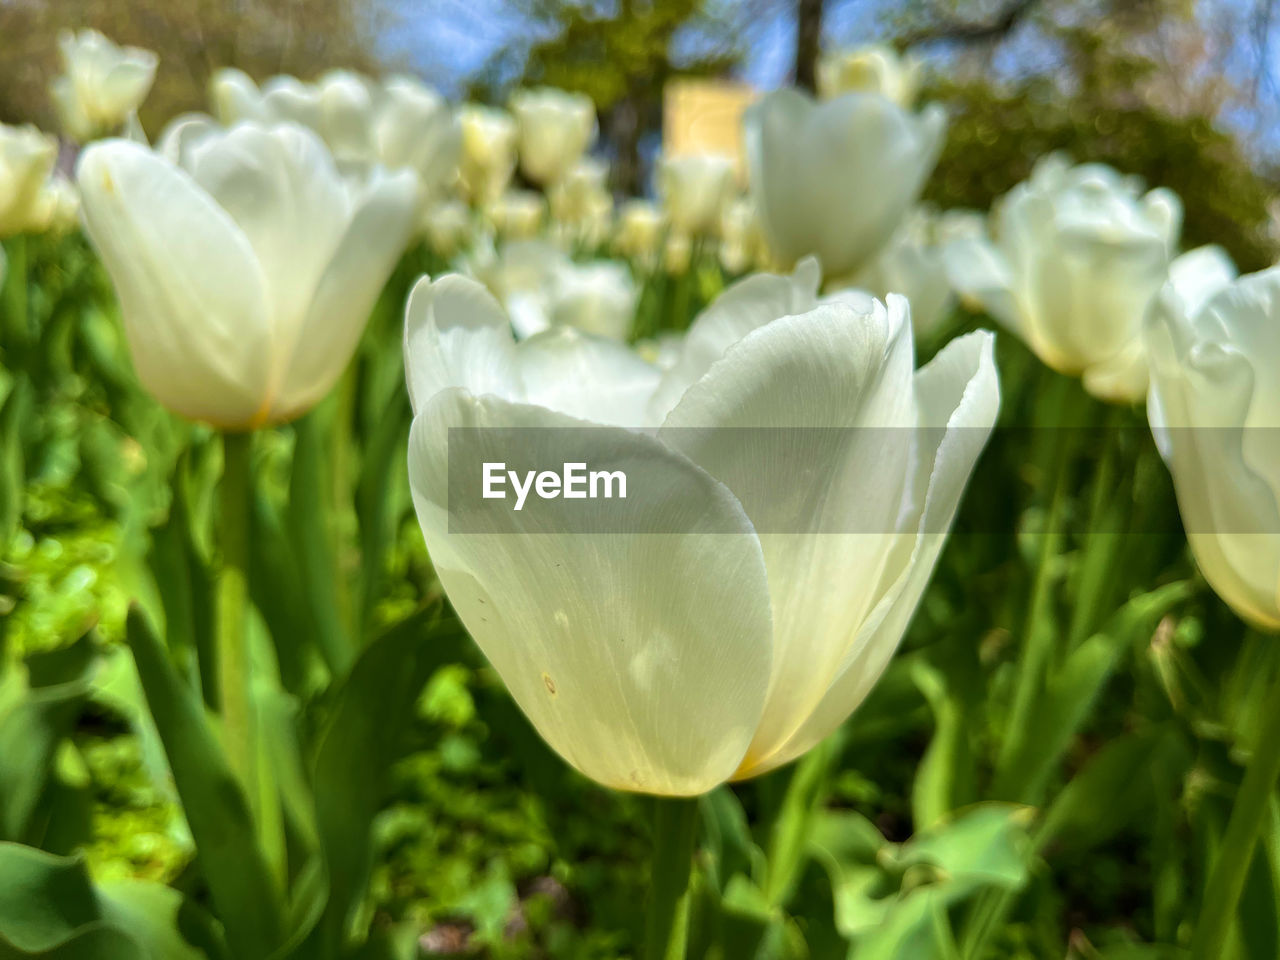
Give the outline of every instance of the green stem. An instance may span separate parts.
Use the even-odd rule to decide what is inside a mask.
[[[7,254],[7,267],[0,304],[2,311],[0,315],[0,340],[5,346],[6,362],[13,370],[22,365],[17,353],[25,347],[29,337],[28,274],[27,238],[20,234],[9,238],[5,246]]]
[[[690,885],[698,822],[698,799],[660,797],[655,800],[655,825],[650,896],[648,909],[644,960],[685,960],[691,899]]]
[[[1268,806],[1280,769],[1280,673],[1276,674],[1264,703],[1264,713],[1242,784],[1237,794],[1225,835],[1214,862],[1206,889],[1206,898],[1194,935],[1191,950],[1192,960],[1218,960],[1225,955],[1232,922],[1235,917],[1258,837],[1267,813]]]
[[[1082,557],[1081,573],[1068,635],[1067,650],[1073,650],[1088,637],[1097,624],[1099,610],[1111,591],[1113,584],[1112,572],[1121,540],[1121,531],[1116,528],[1122,517],[1118,508],[1120,501],[1116,488],[1117,461],[1120,457],[1120,434],[1124,421],[1119,412],[1112,410],[1103,420],[1103,449],[1095,470],[1093,495]]]
[[[224,457],[223,474],[219,489],[220,503],[219,531],[222,561],[217,594],[217,660],[220,705],[225,747],[230,765],[252,806],[256,808],[259,796],[252,704],[250,693],[250,670],[248,640],[248,565],[251,483],[250,453],[252,433],[227,433],[223,435]]]

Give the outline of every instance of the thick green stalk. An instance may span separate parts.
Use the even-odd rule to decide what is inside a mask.
[[[1096,627],[1101,603],[1108,596],[1112,583],[1112,573],[1122,535],[1116,527],[1121,514],[1116,503],[1117,463],[1120,458],[1120,433],[1123,429],[1123,418],[1118,411],[1110,410],[1103,421],[1103,449],[1095,470],[1089,520],[1085,535],[1086,541],[1082,554],[1081,574],[1068,635],[1067,649],[1072,650],[1085,640]]]
[[[1191,950],[1192,960],[1219,960],[1223,957],[1259,835],[1267,817],[1268,805],[1280,771],[1280,674],[1277,674],[1263,703],[1263,714],[1244,779],[1237,794],[1224,837],[1211,871],[1204,904],[1196,928]]]
[[[3,297],[0,303],[0,340],[4,345],[7,363],[15,370],[22,364],[16,353],[26,347],[29,334],[27,237],[20,234],[10,238],[5,245],[7,256],[6,276],[3,287]]]
[[[224,438],[224,466],[219,491],[221,509],[218,529],[222,561],[217,594],[217,659],[220,705],[225,747],[230,767],[238,778],[257,818],[259,793],[257,753],[255,744],[248,639],[248,582],[251,476],[250,459],[252,433],[225,433]]]
[[[685,960],[691,900],[690,885],[698,822],[698,798],[676,798],[660,797],[655,799],[655,825],[650,894],[645,935],[644,960]]]

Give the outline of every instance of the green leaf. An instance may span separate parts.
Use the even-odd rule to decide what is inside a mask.
[[[993,885],[1009,889],[1020,887],[1027,880],[1030,840],[1027,829],[1034,812],[1030,807],[1004,803],[981,803],[968,808],[949,820],[913,837],[904,844],[896,858],[901,866],[928,865],[941,871],[940,883],[968,888],[983,885]]]
[[[25,469],[22,442],[23,425],[27,421],[31,389],[26,377],[19,375],[0,409],[0,557],[4,556],[13,536],[21,525],[25,492]]]
[[[458,623],[431,608],[408,618],[371,643],[363,652],[336,694],[332,711],[317,743],[313,777],[318,825],[330,884],[330,898],[310,948],[332,950],[346,943],[348,931],[362,905],[372,864],[372,821],[386,799],[391,764],[402,754],[398,734],[410,725],[418,697],[434,670],[456,658],[465,635]]]
[[[201,703],[182,682],[141,611],[135,606],[128,615],[127,632],[147,701],[161,738],[196,846],[200,868],[209,887],[212,900],[226,928],[227,943],[237,960],[261,960],[281,942],[283,921],[279,895],[257,840],[248,803],[204,716]]]
[[[16,844],[0,842],[0,956],[73,960],[222,960],[225,956],[218,929],[211,919],[176,891],[163,885],[139,881],[127,881],[94,888],[81,857],[59,857]]]

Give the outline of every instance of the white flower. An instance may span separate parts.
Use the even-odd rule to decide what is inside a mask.
[[[756,776],[801,755],[839,725],[869,692],[893,654],[930,576],[969,473],[996,417],[998,389],[988,333],[962,337],[916,372],[906,301],[850,297],[816,301],[817,270],[807,263],[796,278],[756,275],[731,288],[695,322],[678,361],[664,373],[622,345],[558,327],[517,344],[500,305],[475,283],[456,276],[419,284],[409,300],[405,341],[406,369],[414,415],[408,464],[415,506],[436,570],[458,614],[542,737],[568,762],[603,785],[654,794],[698,795],[726,780]],[[450,428],[477,428],[478,444],[496,433],[528,443],[567,434],[594,470],[629,470],[628,499],[562,501],[516,513],[507,500],[470,516],[475,532],[451,530]]]
[[[1221,252],[1208,248],[1185,256],[1151,306],[1145,332],[1151,361],[1151,394],[1148,411],[1153,431],[1171,471],[1187,536],[1201,570],[1216,592],[1242,617],[1264,630],[1280,630],[1280,267],[1232,280],[1234,268]]]
[[[309,128],[320,135],[337,161],[345,168],[360,170],[377,163],[390,169],[410,169],[419,177],[425,198],[439,193],[456,179],[462,146],[462,130],[453,110],[438,93],[411,76],[392,76],[378,83],[353,71],[330,71],[313,85],[289,76],[272,77],[260,88],[240,70],[224,69],[216,73],[210,86],[216,115],[225,126],[247,119],[263,123],[292,122]]]
[[[722,214],[735,193],[735,167],[733,159],[727,156],[690,154],[661,158],[658,186],[667,218],[675,230],[694,236],[714,236],[718,231]]]
[[[592,145],[597,131],[595,106],[588,96],[546,87],[515,91],[509,104],[518,124],[520,164],[525,177],[544,187],[554,184],[569,171]]]
[[[17,127],[0,124],[0,238],[27,232],[38,232],[44,229],[46,212],[44,190],[57,156],[56,142],[32,126]]]
[[[465,104],[460,111],[462,138],[461,181],[470,199],[478,206],[491,202],[504,193],[509,186],[516,164],[516,146],[517,128],[514,118],[505,110],[473,104]]]
[[[542,195],[533,191],[517,190],[506,192],[485,208],[484,213],[486,218],[500,237],[510,240],[533,238],[540,230],[546,215],[546,202]]]
[[[51,95],[63,128],[70,138],[82,143],[119,130],[138,109],[150,91],[159,61],[153,52],[133,47],[120,47],[97,31],[87,29],[74,33],[63,30],[58,40],[65,71],[51,82]]]
[[[613,244],[614,250],[619,254],[650,266],[656,255],[666,227],[666,223],[662,213],[653,202],[642,199],[632,199],[623,203],[619,208]]]
[[[892,48],[881,45],[870,46],[840,51],[822,56],[817,63],[816,79],[819,95],[826,100],[848,92],[867,92],[880,94],[906,110],[914,106],[919,89],[921,65],[915,57],[898,55]]]
[[[92,145],[82,156],[77,171],[87,232],[114,281],[136,370],[144,385],[164,404],[181,415],[229,429],[246,429],[296,418],[322,398],[345,368],[373,305],[415,225],[419,186],[414,175],[374,168],[363,181],[341,174],[319,138],[298,125],[263,126],[247,122],[227,130],[209,129],[185,139],[179,165],[131,141],[111,140]]]
[[[472,234],[471,213],[464,203],[456,200],[440,202],[428,210],[424,218],[424,231],[432,250],[441,256],[448,258],[453,256],[469,244]]]
[[[737,198],[727,206],[721,220],[720,231],[721,242],[719,252],[722,266],[731,273],[743,273],[750,269],[762,267],[768,258],[767,247],[754,203],[749,198]]]
[[[849,93],[819,104],[796,90],[773,91],[749,109],[743,121],[752,192],[772,253],[787,263],[814,253],[828,276],[844,276],[865,265],[885,245],[919,195],[941,148],[945,124],[945,114],[934,104],[915,115],[883,97],[867,93]]]
[[[907,297],[911,305],[914,332],[919,339],[933,334],[953,308],[955,301],[948,272],[946,251],[951,243],[980,238],[985,228],[981,215],[971,211],[948,211],[940,214],[918,207],[908,215],[903,224],[879,256],[851,279],[851,285],[869,291],[880,298],[894,291]]]
[[[994,244],[981,239],[951,245],[947,254],[952,282],[959,291],[978,300],[987,311],[1026,342],[1045,364],[1064,374],[1083,377],[1084,387],[1103,400],[1134,403],[1146,395],[1147,364],[1140,331],[1148,305],[1167,277],[1176,251],[1181,221],[1181,203],[1173,192],[1159,188],[1143,195],[1141,182],[1100,164],[1071,165],[1056,154],[1038,162],[1030,178],[1000,200],[992,214]]]

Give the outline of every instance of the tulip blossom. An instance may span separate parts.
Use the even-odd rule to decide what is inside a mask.
[[[232,431],[297,418],[322,398],[345,368],[373,305],[416,224],[419,184],[411,173],[372,168],[362,180],[341,173],[322,142],[307,129],[289,124],[266,126],[248,122],[226,130],[208,128],[184,138],[176,161],[129,141],[111,140],[92,145],[81,157],[77,174],[87,231],[114,282],[136,371],[143,384],[173,412]]]
[[[455,113],[438,93],[411,76],[392,76],[378,83],[352,71],[332,71],[311,85],[288,76],[273,77],[260,87],[240,70],[224,69],[216,73],[211,86],[215,113],[224,125],[246,120],[268,123],[291,122],[310,128],[321,136],[336,160],[347,169],[362,169],[377,163],[391,169],[410,169],[419,177],[425,198],[439,192],[456,178],[462,145],[462,132]]]
[[[542,227],[546,212],[547,203],[540,193],[524,190],[513,190],[505,193],[483,209],[485,216],[499,236],[506,239],[527,239],[536,235]]]
[[[496,199],[508,188],[516,165],[516,146],[517,128],[514,118],[504,110],[467,103],[459,112],[462,135],[461,183],[475,205],[481,206]]]
[[[722,266],[731,273],[742,273],[754,267],[759,267],[768,260],[768,252],[755,206],[749,199],[740,197],[731,202],[726,208],[721,218],[719,233],[721,239],[719,255]]]
[[[31,126],[16,127],[0,124],[0,238],[27,232],[37,232],[44,229],[47,196],[46,185],[56,160],[57,148],[55,141]]]
[[[662,212],[651,200],[633,199],[625,202],[619,207],[612,248],[620,255],[651,265],[656,256],[666,225]]]
[[[518,91],[511,96],[510,107],[518,124],[520,165],[526,177],[543,187],[552,186],[569,172],[591,146],[596,137],[597,129],[595,106],[589,96],[546,87]]]
[[[1001,199],[992,214],[994,242],[979,238],[951,245],[947,253],[953,285],[1025,341],[1044,363],[1063,374],[1083,377],[1084,388],[1102,400],[1134,403],[1145,397],[1149,378],[1141,328],[1149,303],[1169,275],[1176,254],[1181,221],[1181,203],[1173,192],[1159,188],[1143,194],[1140,182],[1100,163],[1072,166],[1055,154],[1038,163],[1030,178]]]
[[[831,53],[819,58],[816,71],[816,85],[821,98],[830,99],[848,92],[865,92],[878,93],[905,109],[913,107],[919,90],[921,63],[913,57],[900,55],[891,48],[881,45],[871,45],[865,47]]]
[[[890,238],[918,196],[937,159],[945,129],[945,114],[935,104],[916,114],[875,93],[853,92],[819,103],[793,89],[771,92],[744,114],[744,132],[751,188],[772,253],[787,264],[810,254],[817,256],[827,277],[847,275],[867,264]]]
[[[433,251],[444,257],[452,257],[469,243],[472,232],[471,214],[466,205],[460,201],[453,200],[440,203],[429,209],[423,220],[424,232]]]
[[[693,236],[714,236],[719,229],[721,216],[735,193],[735,167],[733,159],[727,156],[690,154],[663,158],[659,167],[658,186],[667,218],[675,230]]]
[[[1189,543],[1208,583],[1240,616],[1263,629],[1280,631],[1280,267],[1232,280],[1234,269],[1221,253],[1211,248],[1183,256],[1150,308],[1145,333],[1150,357],[1151,391],[1148,412],[1154,434],[1171,471]]]
[[[756,776],[799,756],[836,728],[867,695],[891,657],[930,577],[963,488],[997,414],[998,390],[990,333],[960,337],[918,372],[914,367],[908,304],[896,295],[885,304],[859,293],[818,300],[816,264],[804,263],[794,277],[755,275],[730,288],[697,319],[666,372],[620,344],[561,328],[516,343],[500,305],[478,285],[459,276],[420,282],[409,300],[405,341],[407,378],[414,412],[408,465],[415,506],[437,573],[462,620],[543,738],[576,769],[612,788],[664,795],[697,795],[725,781]],[[471,518],[479,530],[451,530],[450,428],[493,428],[532,438],[569,432],[598,463],[632,470],[627,498],[564,499],[562,515],[533,507],[517,513],[505,497]],[[623,532],[587,532],[623,514],[629,523]],[[584,527],[547,526],[550,517],[576,518]],[[513,435],[479,429],[479,437]]]
[[[984,229],[982,216],[973,211],[953,211],[937,214],[924,209],[912,211],[881,254],[851,280],[852,285],[881,297],[893,291],[903,294],[911,303],[914,330],[917,337],[926,337],[935,331],[953,308],[955,300],[948,273],[946,252],[950,244],[980,237]]]
[[[51,82],[51,95],[64,131],[72,139],[82,143],[120,130],[135,113],[151,89],[159,61],[153,52],[133,47],[120,47],[97,31],[85,29],[75,33],[63,31],[58,40],[65,71]]]

